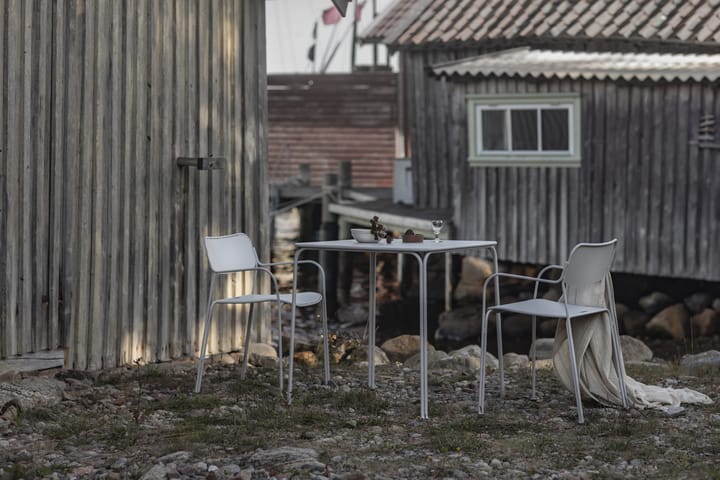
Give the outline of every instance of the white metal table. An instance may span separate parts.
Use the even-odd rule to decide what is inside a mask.
[[[368,320],[369,324],[368,353],[368,386],[375,389],[375,368],[374,361],[376,294],[376,254],[384,253],[407,254],[417,259],[419,270],[420,351],[421,418],[428,419],[427,344],[427,266],[429,257],[433,254],[480,248],[490,249],[493,258],[494,270],[498,272],[496,241],[443,240],[437,243],[432,240],[426,240],[421,243],[405,243],[397,239],[391,243],[360,243],[354,240],[332,240],[334,241],[296,242],[296,252],[294,257],[293,294],[291,321],[290,346],[288,381],[288,404],[292,400],[295,322],[296,306],[295,296],[297,289],[297,266],[301,255],[305,250],[327,251],[368,252],[370,261],[369,278],[369,311]],[[496,287],[496,303],[499,303],[499,291]]]

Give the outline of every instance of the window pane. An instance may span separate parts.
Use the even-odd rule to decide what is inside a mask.
[[[544,151],[569,151],[569,113],[567,109],[545,109],[541,111],[542,131],[542,146]]]
[[[482,110],[482,144],[483,150],[489,150],[500,151],[507,150],[505,127],[505,110]]]
[[[537,109],[523,109],[521,110],[511,110],[512,151],[538,151]]]

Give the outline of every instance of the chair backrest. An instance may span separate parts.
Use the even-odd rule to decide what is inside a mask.
[[[211,269],[217,273],[225,273],[245,270],[256,267],[258,263],[257,255],[251,241],[247,235],[243,233],[238,233],[224,236],[206,236],[204,241],[207,254]]]
[[[563,280],[569,288],[578,288],[604,280],[609,272],[613,260],[617,239],[614,239],[610,241],[602,243],[580,243],[574,247],[569,256],[563,274]]]

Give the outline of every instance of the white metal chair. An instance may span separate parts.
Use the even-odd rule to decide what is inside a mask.
[[[536,335],[536,317],[553,318],[564,318],[565,322],[575,398],[578,412],[578,423],[584,423],[578,374],[578,368],[572,333],[572,321],[587,316],[606,313],[610,316],[610,326],[614,361],[619,381],[621,394],[624,408],[628,407],[624,368],[621,351],[610,268],[614,255],[617,238],[605,243],[580,243],[573,248],[564,266],[550,265],[544,268],[534,277],[504,273],[496,273],[487,278],[484,285],[481,346],[482,354],[479,376],[479,413],[484,414],[485,376],[485,357],[487,345],[487,331],[488,317],[495,312],[498,344],[500,395],[504,397],[504,379],[502,347],[501,313],[509,313],[525,315],[532,317],[532,341],[534,346]],[[534,281],[535,285],[533,298],[508,304],[486,307],[486,293],[488,285],[496,277],[504,277]],[[605,297],[606,305],[581,305],[570,303],[583,288],[605,281]],[[562,296],[558,301],[537,298],[539,283],[561,284]],[[536,399],[536,377],[535,352],[533,347],[531,354],[532,358],[532,399]],[[560,277],[556,280],[542,278],[545,273],[556,269],[562,270]]]
[[[256,251],[247,235],[242,232],[225,236],[205,237],[205,247],[212,273],[208,298],[208,303],[201,348],[198,363],[195,392],[200,393],[207,344],[213,310],[216,304],[232,305],[237,304],[249,304],[250,308],[246,327],[241,376],[244,380],[249,356],[249,342],[252,325],[252,308],[255,303],[275,302],[277,306],[279,370],[280,390],[283,391],[283,360],[281,307],[292,303],[292,293],[280,293],[277,280],[269,267],[281,265],[292,265],[292,262],[263,263],[259,261]],[[310,260],[303,260],[298,263],[315,265],[318,269],[323,292],[297,292],[296,297],[297,306],[304,307],[322,303],[321,311],[324,352],[325,383],[329,382],[329,364],[327,314],[325,298],[325,272],[318,262]],[[216,275],[239,273],[237,272],[253,272],[251,293],[234,297],[213,299],[215,279]],[[258,272],[266,274],[271,278],[273,288],[271,293],[256,293]]]

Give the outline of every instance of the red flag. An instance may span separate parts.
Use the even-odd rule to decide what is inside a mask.
[[[365,1],[363,2],[358,2],[355,8],[355,22],[359,22],[361,18],[362,14],[362,10],[366,2]]]
[[[342,18],[340,13],[335,6],[329,8],[324,10],[322,14],[322,19],[324,24],[327,25],[337,24]]]

